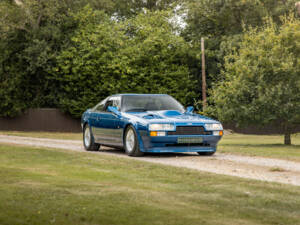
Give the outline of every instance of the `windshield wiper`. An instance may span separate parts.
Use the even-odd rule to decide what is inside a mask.
[[[126,112],[143,112],[148,111],[146,109],[142,108],[134,108],[126,110]]]

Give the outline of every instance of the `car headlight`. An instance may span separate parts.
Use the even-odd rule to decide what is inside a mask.
[[[208,130],[223,130],[223,128],[221,124],[219,123],[213,123],[209,124],[205,124],[205,129]]]
[[[171,131],[175,129],[174,124],[150,124],[149,126],[149,130],[152,131]]]

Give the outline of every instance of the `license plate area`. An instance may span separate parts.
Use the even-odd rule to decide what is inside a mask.
[[[203,138],[201,137],[178,137],[177,142],[177,143],[182,144],[202,144],[203,142]]]

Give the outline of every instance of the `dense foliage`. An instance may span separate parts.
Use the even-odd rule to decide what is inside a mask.
[[[9,1],[4,1],[0,3],[0,76],[0,116],[15,116],[23,110],[30,107],[53,107],[57,106],[56,96],[57,92],[56,88],[57,84],[49,80],[49,72],[51,68],[56,62],[56,57],[61,50],[61,46],[70,38],[74,23],[67,9],[73,5],[72,1],[65,0],[61,1],[52,0],[44,1],[26,0],[22,5],[18,5]]]
[[[236,74],[231,67],[247,68],[239,71],[242,76],[257,72],[253,79],[260,80],[250,83],[242,83],[235,88],[229,88],[232,92],[237,91],[237,95],[250,89],[255,97],[263,82],[269,85],[261,90],[274,90],[263,98],[259,98],[260,105],[281,93],[280,88],[286,83],[276,83],[283,74],[297,73],[297,64],[286,64],[278,67],[282,73],[276,73],[277,69],[268,69],[271,64],[273,68],[280,62],[288,63],[289,56],[299,58],[299,51],[288,52],[294,46],[284,39],[270,49],[274,50],[264,56],[251,56],[238,59],[246,50],[251,52],[251,44],[263,40],[272,42],[273,38],[280,38],[278,32],[282,35],[291,22],[282,22],[281,17],[290,13],[295,13],[295,0],[183,0],[129,0],[1,0],[0,5],[0,116],[16,116],[28,108],[35,107],[58,107],[76,117],[84,110],[110,94],[124,92],[169,93],[186,105],[193,104],[201,111],[201,60],[200,39],[205,36],[206,44],[206,61],[207,83],[210,90],[214,84],[218,86],[211,104],[224,104],[230,98],[214,97],[216,93],[232,78],[227,74]],[[247,103],[242,110],[229,111],[223,114],[216,113],[221,120],[233,120],[241,124],[258,122],[264,124],[274,122],[278,117],[282,126],[290,127],[291,121],[296,121],[293,115],[299,115],[293,103],[297,98],[292,87],[288,87],[289,92],[284,92],[279,96],[278,105],[288,100],[287,111],[277,110],[277,106],[271,105],[261,111],[261,116],[250,117],[260,106],[254,109]],[[257,66],[258,73],[251,65],[257,63],[257,58],[269,57],[268,63]],[[273,20],[274,32],[264,25],[268,20]],[[289,41],[297,43],[295,33],[291,32]],[[282,55],[274,56],[275,47],[283,51]],[[286,79],[295,85],[297,76]],[[261,78],[271,79],[270,84]],[[250,29],[251,33],[243,34]],[[297,17],[292,24],[297,23]],[[246,110],[249,116],[245,117]]]
[[[117,1],[62,0],[36,1],[37,0],[17,1],[6,0],[0,3],[0,98],[0,116],[14,116],[31,107],[60,107],[65,111],[77,117],[88,106],[95,103],[108,94],[120,92],[162,92],[171,93],[185,103],[193,103],[193,97],[199,97],[195,92],[195,83],[186,64],[188,58],[194,56],[188,56],[187,43],[175,33],[169,21],[172,12],[165,12],[155,11],[171,7],[177,2],[172,0],[139,2]],[[88,14],[82,9],[88,2],[90,5]],[[72,58],[74,56],[69,65],[63,65],[67,57]],[[71,73],[66,72],[69,66],[73,66]],[[153,14],[153,19],[147,22],[147,17]],[[80,82],[80,76],[85,77]],[[99,45],[95,49],[93,44]],[[84,85],[85,92],[81,91]],[[102,9],[101,14],[97,9]],[[87,91],[89,86],[92,91]],[[180,89],[186,91],[180,93]]]
[[[211,88],[213,82],[216,82],[223,79],[221,75],[221,71],[224,67],[224,58],[230,51],[234,47],[238,47],[244,30],[253,27],[261,27],[266,19],[270,18],[277,24],[281,24],[280,16],[287,14],[291,11],[294,11],[294,7],[296,0],[286,0],[282,1],[274,0],[190,0],[184,5],[186,21],[186,27],[181,34],[188,42],[192,43],[193,52],[201,52],[200,45],[201,37],[206,37],[206,69],[209,88]],[[199,60],[195,63],[189,66],[195,77],[201,77],[201,64]]]
[[[278,27],[272,21],[267,23],[263,30],[253,29],[244,34],[239,50],[235,50],[231,55],[227,56],[224,70],[225,80],[218,83],[212,91],[211,97],[214,103],[213,108],[216,112],[217,117],[224,121],[234,122],[239,125],[260,124],[258,125],[276,124],[279,130],[286,135],[286,144],[290,143],[289,136],[293,131],[295,124],[300,123],[300,36],[300,21],[293,18],[284,18],[282,27]]]
[[[152,13],[148,12],[140,14],[133,19],[120,23],[111,20],[104,13],[92,10],[87,7],[76,16],[79,21],[79,27],[72,40],[71,46],[62,52],[58,57],[58,65],[55,69],[53,75],[60,84],[60,90],[62,94],[60,97],[60,105],[63,110],[70,112],[74,115],[80,117],[82,113],[87,107],[92,106],[109,95],[116,93],[167,93],[172,95],[185,104],[191,103],[196,96],[195,89],[195,83],[189,75],[188,67],[184,57],[188,54],[188,47],[185,41],[180,37],[173,34],[172,27],[168,21],[168,17],[167,13],[157,12]]]

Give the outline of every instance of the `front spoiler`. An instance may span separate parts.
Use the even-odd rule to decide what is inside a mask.
[[[178,153],[183,152],[181,153],[188,152],[214,152],[216,151],[216,147],[202,146],[204,147],[200,146],[202,147],[157,147],[149,148],[142,152],[162,153]]]

